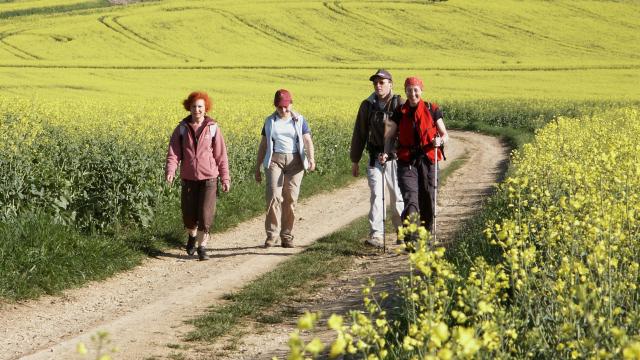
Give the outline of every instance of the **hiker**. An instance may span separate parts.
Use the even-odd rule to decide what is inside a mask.
[[[392,222],[395,229],[401,226],[401,216],[404,206],[397,179],[397,165],[395,155],[395,149],[390,149],[388,158],[384,166],[379,162],[378,155],[384,152],[384,141],[385,123],[390,121],[394,110],[404,102],[400,95],[394,95],[392,75],[384,69],[380,69],[368,79],[373,83],[374,90],[370,96],[361,102],[355,122],[351,143],[350,156],[352,163],[352,176],[359,177],[359,162],[366,147],[369,156],[368,160],[367,177],[370,190],[370,206],[369,215],[370,233],[366,243],[376,247],[383,247],[384,226],[383,222],[385,209],[383,192],[388,188],[388,196],[392,210]]]
[[[255,169],[255,179],[259,184],[262,180],[260,168],[264,168],[266,179],[266,200],[267,212],[265,222],[266,238],[264,248],[275,246],[276,236],[280,237],[282,247],[289,248],[293,247],[293,237],[292,232],[295,216],[294,212],[298,197],[303,176],[305,170],[311,171],[315,170],[314,149],[310,129],[308,124],[304,117],[292,109],[293,100],[290,92],[285,89],[281,89],[275,92],[274,101],[275,111],[265,119],[258,151]]]
[[[395,111],[392,120],[385,133],[385,152],[380,155],[380,162],[385,164],[397,136],[398,180],[405,206],[402,215],[403,221],[413,214],[418,214],[421,222],[428,231],[433,232],[433,216],[436,205],[434,201],[436,188],[435,169],[435,147],[439,147],[438,156],[438,162],[444,158],[443,147],[448,141],[449,137],[443,119],[442,111],[436,103],[426,102],[421,99],[424,86],[422,80],[417,77],[408,77],[404,84],[407,101]]]
[[[197,251],[199,260],[209,260],[206,249],[213,223],[216,207],[218,177],[221,181],[222,192],[230,191],[230,178],[226,146],[222,132],[216,121],[207,115],[212,105],[210,98],[206,92],[192,92],[183,102],[183,106],[191,114],[182,120],[174,130],[170,138],[166,161],[165,179],[170,185],[173,181],[178,164],[180,162],[181,194],[181,206],[183,222],[188,234],[186,249],[188,255],[192,256]]]

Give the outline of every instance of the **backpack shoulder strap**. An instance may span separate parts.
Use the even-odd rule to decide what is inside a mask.
[[[179,137],[180,147],[181,151],[184,151],[184,136],[187,134],[185,133],[189,130],[186,127],[186,126],[182,120],[178,125],[179,129]]]
[[[435,125],[438,119],[437,120],[435,115],[439,107],[438,107],[437,103],[433,102],[435,103],[425,101],[425,105],[426,105],[432,117],[434,124]]]
[[[400,95],[398,94],[394,94],[391,101],[391,109],[389,110],[393,111],[396,109],[399,103]]]
[[[214,139],[216,135],[217,131],[217,124],[215,123],[213,124],[209,124],[209,129],[212,139]]]

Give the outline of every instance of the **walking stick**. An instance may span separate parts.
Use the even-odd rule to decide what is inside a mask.
[[[434,190],[434,194],[433,223],[433,234],[432,232],[434,246],[437,242],[436,232],[437,224],[437,204],[438,182],[438,145],[435,148],[435,160],[434,172],[435,174],[434,179],[435,185]],[[437,132],[436,139],[440,137]]]
[[[385,229],[386,213],[385,192],[385,181],[386,165],[386,161],[382,166],[382,199],[383,223],[383,253],[386,253],[386,233]]]

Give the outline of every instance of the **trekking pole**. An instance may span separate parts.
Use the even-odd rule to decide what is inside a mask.
[[[438,145],[435,148],[435,153],[434,180],[435,184],[434,191],[434,197],[433,220],[433,234],[432,232],[434,246],[437,242],[436,232],[437,224],[437,204],[438,182]],[[440,138],[439,133],[437,133],[435,138]]]
[[[386,233],[385,229],[386,213],[385,192],[385,181],[386,165],[386,161],[382,166],[382,198],[383,226],[383,253],[386,253]]]

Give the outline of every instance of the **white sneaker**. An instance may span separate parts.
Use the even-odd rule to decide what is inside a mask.
[[[365,239],[365,244],[371,246],[379,248],[382,248],[383,246],[383,242],[382,238],[376,237],[372,237],[366,240]]]

